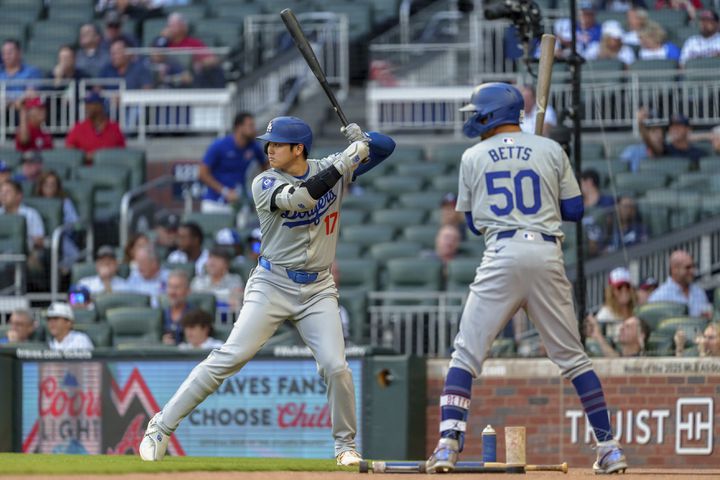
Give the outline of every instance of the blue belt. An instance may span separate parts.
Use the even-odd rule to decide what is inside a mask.
[[[509,230],[500,232],[495,236],[498,241],[499,239],[512,238],[517,232],[517,230]],[[557,243],[557,237],[541,233],[542,238],[546,241],[552,243]]]
[[[306,284],[313,283],[318,278],[318,273],[314,272],[309,272],[297,271],[285,269],[287,275],[293,282],[301,284]],[[259,261],[259,265],[269,271],[273,270],[272,269],[272,264],[268,260],[261,256],[258,260]]]

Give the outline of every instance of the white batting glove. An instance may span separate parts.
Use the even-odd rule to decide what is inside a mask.
[[[369,157],[369,147],[367,141],[355,141],[340,154],[334,163],[334,165],[339,172],[344,176],[351,173],[364,161]]]
[[[350,143],[358,141],[369,141],[369,138],[356,123],[352,123],[344,127],[341,128],[341,133],[347,138]]]

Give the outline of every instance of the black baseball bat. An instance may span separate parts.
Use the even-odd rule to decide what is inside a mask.
[[[297,47],[311,70],[318,80],[340,120],[343,127],[347,126],[349,123],[336,98],[328,83],[324,72],[318,60],[297,19],[291,9],[283,9],[280,15],[285,24]]]

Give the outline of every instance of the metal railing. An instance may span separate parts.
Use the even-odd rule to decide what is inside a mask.
[[[124,248],[129,238],[133,225],[137,225],[138,221],[137,217],[140,210],[147,210],[148,204],[152,202],[148,195],[150,193],[157,194],[160,188],[172,186],[174,179],[172,175],[163,175],[125,193],[121,198],[119,226],[119,244],[120,248]],[[149,221],[143,221],[141,226],[147,229],[150,225]]]

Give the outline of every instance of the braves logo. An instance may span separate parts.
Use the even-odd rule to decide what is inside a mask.
[[[280,215],[282,218],[293,221],[286,221],[281,225],[291,228],[310,224],[319,225],[323,216],[324,216],[337,199],[336,193],[331,190],[319,199],[315,207],[307,211],[300,212],[290,211],[286,211]]]

